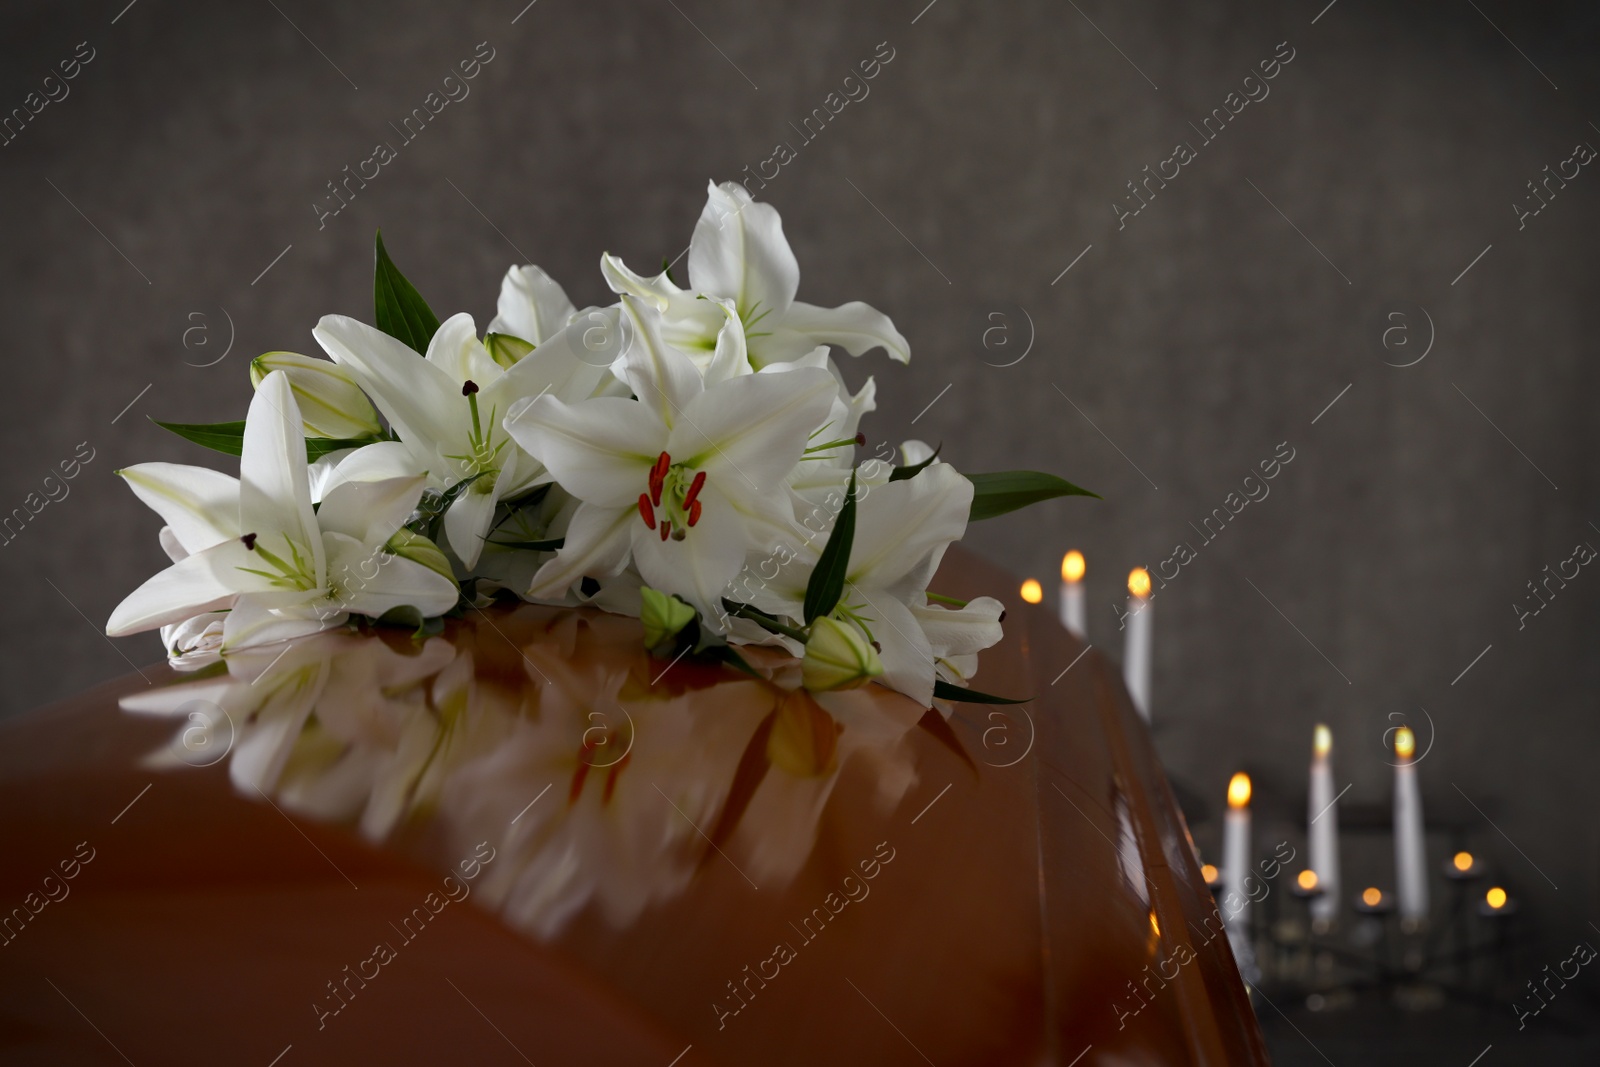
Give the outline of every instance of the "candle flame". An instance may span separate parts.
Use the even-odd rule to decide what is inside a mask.
[[[1077,550],[1071,550],[1064,555],[1061,567],[1061,575],[1064,581],[1076,582],[1082,579],[1086,570],[1086,563],[1083,554]]]
[[[1159,923],[1155,911],[1152,909],[1149,913],[1149,923],[1155,936],[1159,938],[1161,934]]]
[[[1504,907],[1509,897],[1503,888],[1496,886],[1487,891],[1485,899],[1491,909],[1499,910]]]
[[[1367,887],[1362,894],[1362,901],[1369,907],[1375,907],[1382,901],[1382,894],[1376,887]]]
[[[1208,863],[1202,865],[1201,870],[1202,876],[1207,885],[1212,885],[1217,882],[1219,875],[1218,869],[1213,865]]]
[[[1020,590],[1020,596],[1027,604],[1039,604],[1043,598],[1042,585],[1035,579],[1029,578],[1022,583]]]
[[[1228,803],[1231,808],[1240,809],[1247,807],[1251,798],[1252,790],[1251,781],[1248,775],[1242,772],[1238,772],[1231,777],[1227,793]]]
[[[1474,857],[1468,852],[1463,851],[1455,854],[1452,861],[1455,868],[1459,871],[1464,872],[1470,870],[1474,862]]]
[[[1314,730],[1314,755],[1321,757],[1327,756],[1331,750],[1332,741],[1331,730],[1324,724],[1318,724]]]
[[[1401,727],[1396,730],[1394,744],[1395,752],[1400,758],[1408,760],[1413,756],[1415,749],[1415,735],[1409,727]]]
[[[1151,585],[1149,572],[1143,568],[1136,568],[1129,572],[1128,589],[1133,596],[1143,598],[1149,596]]]
[[[1300,872],[1297,877],[1297,882],[1302,890],[1310,891],[1317,887],[1319,880],[1315,871],[1307,869]]]

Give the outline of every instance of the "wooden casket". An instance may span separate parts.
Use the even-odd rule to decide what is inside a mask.
[[[814,699],[793,691],[792,666],[753,654],[772,678],[646,655],[637,621],[583,610],[523,606],[470,612],[437,636],[344,631],[229,657],[227,665],[184,675],[160,665],[0,725],[0,1059],[7,1063],[180,1064],[522,1063],[686,1067],[716,1064],[1157,1065],[1266,1063],[1263,1043],[1184,824],[1115,667],[1034,607],[1011,611],[1003,644],[983,654],[979,687],[1033,700],[1014,707],[958,703],[950,716],[874,686]],[[1006,576],[952,551],[934,588],[959,598],[1013,585]]]

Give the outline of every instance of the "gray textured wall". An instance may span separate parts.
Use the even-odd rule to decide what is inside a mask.
[[[1486,3],[1294,3],[1016,3],[922,2],[747,5],[717,0],[595,3],[477,5],[104,3],[6,5],[0,107],[15,106],[84,40],[95,56],[0,155],[0,319],[6,370],[0,500],[9,510],[85,440],[95,458],[0,554],[7,581],[1,704],[16,710],[60,697],[159,655],[154,636],[109,643],[97,631],[118,599],[161,563],[155,520],[112,475],[135,460],[207,461],[144,417],[206,422],[243,413],[248,358],[273,347],[314,351],[309,329],[323,312],[370,313],[371,233],[382,224],[395,257],[440,310],[490,315],[500,273],[524,254],[564,281],[579,304],[607,300],[595,263],[604,248],[643,268],[683,249],[709,179],[753,166],[883,41],[895,50],[863,101],[852,104],[760,194],[782,209],[811,302],[864,298],[892,315],[915,349],[909,369],[870,359],[883,399],[870,433],[938,441],[966,469],[1051,468],[1106,494],[1106,502],[1058,502],[972,530],[969,545],[1016,570],[1049,579],[1068,545],[1087,552],[1095,644],[1119,655],[1112,605],[1127,569],[1192,541],[1199,554],[1158,597],[1155,698],[1159,744],[1179,784],[1214,800],[1236,766],[1255,771],[1262,815],[1296,815],[1312,723],[1333,724],[1347,804],[1388,803],[1382,737],[1392,713],[1429,714],[1436,743],[1422,767],[1429,811],[1463,822],[1515,891],[1536,897],[1553,937],[1600,913],[1596,759],[1600,572],[1588,567],[1521,631],[1511,606],[1530,580],[1600,534],[1595,482],[1594,243],[1600,176],[1590,165],[1522,230],[1510,205],[1581,140],[1597,145],[1594,14]],[[496,56],[475,82],[321,231],[312,204],[484,40]],[[1212,545],[1191,530],[1285,440],[1296,458]],[[1191,130],[1285,40],[1295,57],[1211,144]],[[1199,156],[1120,230],[1111,205],[1182,140]]]

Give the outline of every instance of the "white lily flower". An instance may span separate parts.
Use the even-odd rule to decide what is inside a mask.
[[[430,488],[443,491],[470,477],[476,479],[453,502],[444,518],[445,541],[468,569],[477,563],[497,503],[551,479],[546,471],[514,442],[503,427],[503,420],[517,402],[544,395],[575,401],[590,396],[602,382],[608,360],[589,358],[581,337],[558,332],[508,369],[495,362],[477,336],[472,317],[463,312],[444,321],[430,342],[426,357],[377,329],[345,316],[325,316],[312,333],[336,363],[350,370],[398,434]],[[582,318],[565,330],[595,329]],[[609,323],[614,324],[616,312],[595,311]]]
[[[566,490],[583,502],[572,518],[562,550],[539,572],[528,595],[559,598],[582,577],[616,575],[631,557],[649,587],[682,596],[709,620],[721,615],[720,596],[751,550],[773,546],[792,536],[792,511],[783,482],[802,454],[808,436],[824,419],[838,388],[830,375],[815,369],[738,376],[708,385],[687,356],[662,340],[659,311],[642,299],[622,297],[626,350],[615,368],[638,398],[602,397],[571,404],[548,394],[517,406],[507,417],[507,429],[520,444],[545,464]]]
[[[188,620],[202,613],[228,609],[222,650],[279,640],[338,625],[352,612],[376,617],[397,606],[414,606],[426,616],[439,615],[456,603],[456,583],[425,566],[390,553],[386,546],[417,505],[424,478],[404,473],[406,457],[393,442],[359,448],[333,472],[319,511],[313,512],[300,416],[287,375],[277,370],[263,379],[247,414],[238,481],[205,469],[168,464],[146,464],[121,472],[140,497],[166,519],[182,558],[147,581],[119,605],[106,625],[109,636],[121,636]]]
[[[940,610],[928,615],[926,589],[948,545],[964,534],[973,495],[973,484],[947,464],[934,464],[912,478],[875,487],[858,502],[854,538],[842,598],[833,615],[859,627],[879,647],[883,683],[913,698],[925,707],[931,706],[937,655],[965,654],[974,640],[962,626],[982,624],[986,604],[968,614]],[[762,584],[750,599],[755,607],[771,613],[800,617],[810,574],[827,537],[815,537],[796,558],[780,568],[776,578]],[[934,635],[925,630],[925,622],[936,625]]]
[[[888,317],[859,300],[829,309],[795,300],[799,279],[798,263],[783,233],[779,212],[769,204],[756,203],[742,184],[709,182],[708,201],[695,228],[688,256],[689,288],[680,288],[663,273],[651,277],[637,275],[611,255],[602,256],[602,271],[613,291],[648,300],[666,315],[664,334],[669,342],[692,355],[725,350],[724,326],[735,319],[744,337],[749,370],[797,360],[821,345],[837,345],[856,356],[881,346],[897,361],[909,362],[909,346]]]

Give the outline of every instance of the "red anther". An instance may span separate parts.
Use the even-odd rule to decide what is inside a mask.
[[[698,495],[706,480],[706,471],[700,471],[696,473],[689,489],[684,498],[684,505],[691,508],[696,502]]]
[[[656,524],[654,510],[650,498],[647,494],[641,494],[638,501],[638,506],[641,517],[647,527],[654,528]]]
[[[656,477],[658,480],[664,478],[671,464],[670,456],[666,451],[662,451],[658,457],[655,465]]]
[[[671,531],[671,524],[667,519],[661,519],[659,527],[660,538],[663,542],[667,540]]]
[[[694,527],[702,515],[702,502],[695,500],[690,503],[688,517],[688,527]]]

